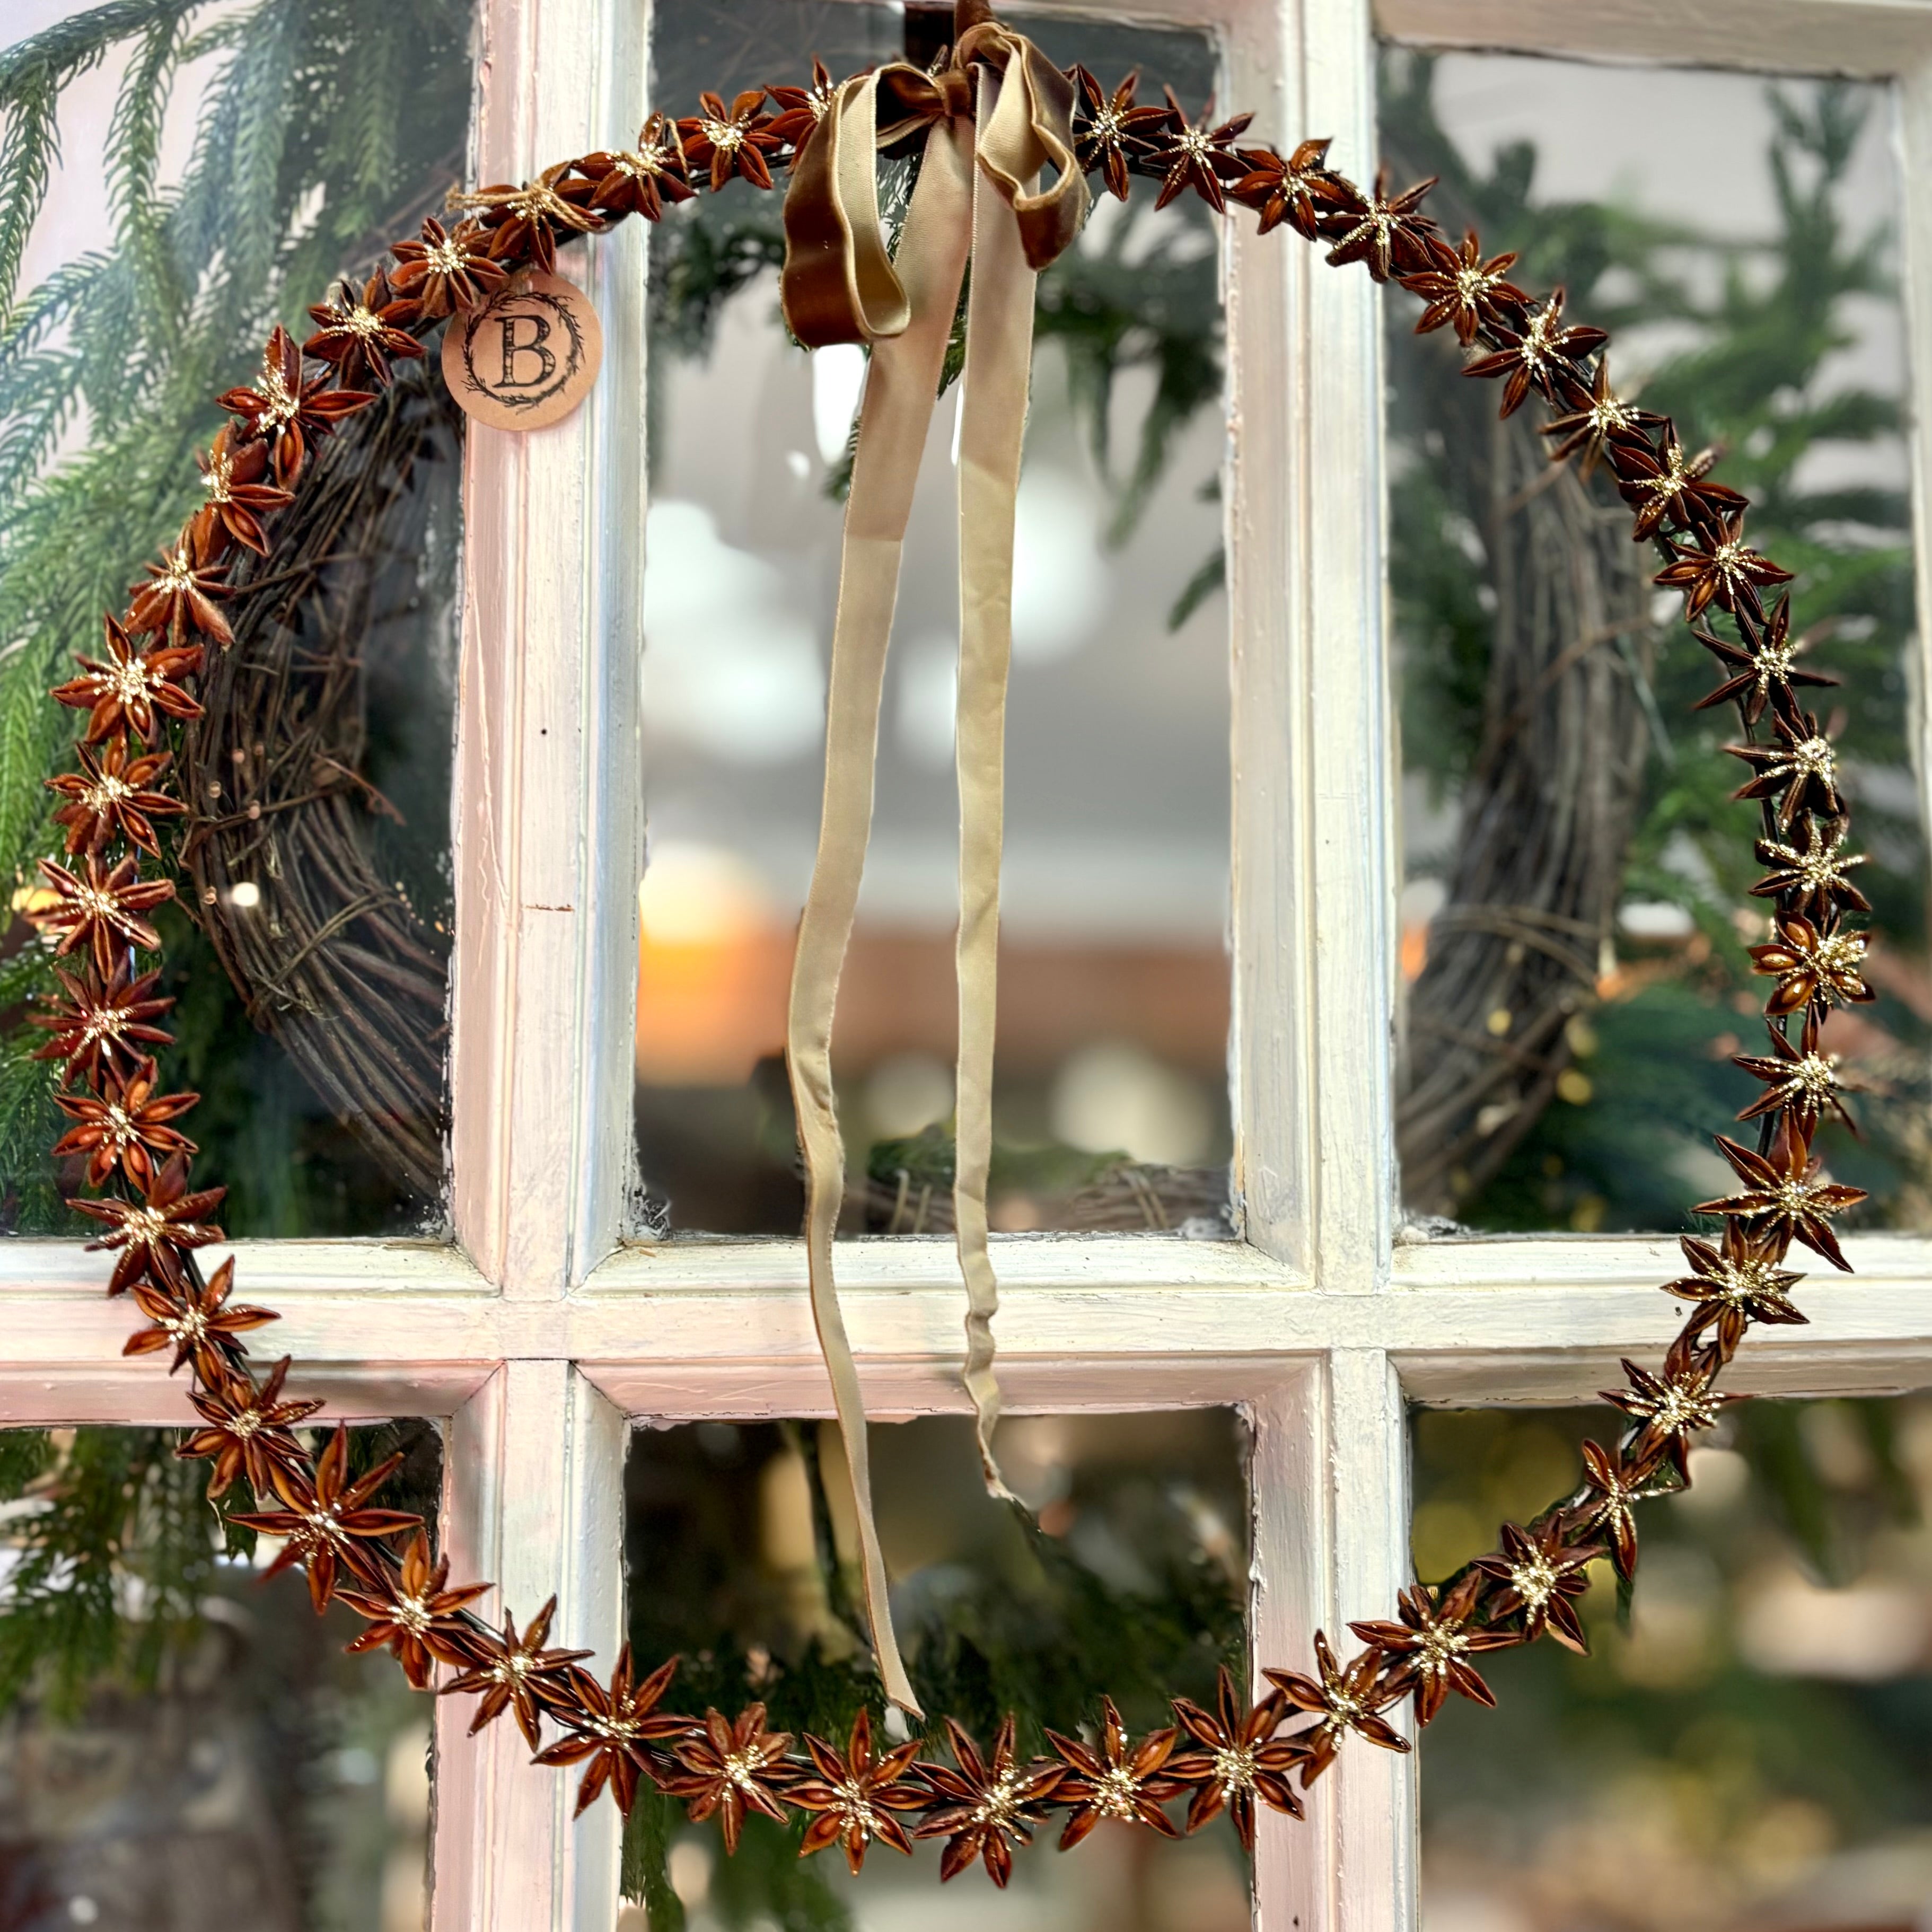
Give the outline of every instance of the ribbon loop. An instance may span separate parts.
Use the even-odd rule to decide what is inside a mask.
[[[1089,197],[1072,149],[1072,86],[1026,40],[988,22],[969,30],[955,64],[938,77],[898,62],[844,83],[800,154],[785,201],[782,301],[793,333],[807,346],[871,345],[846,513],[828,694],[825,782],[818,853],[794,956],[786,1050],[806,1176],[806,1243],[812,1308],[847,1453],[868,1616],[883,1684],[892,1702],[919,1713],[892,1628],[886,1577],[874,1521],[863,1403],[833,1277],[833,1240],[844,1194],[844,1157],[830,1065],[831,1029],[871,827],[879,715],[904,534],[970,248],[974,260],[960,447],[961,648],[958,734],[961,827],[961,914],[958,947],[959,1043],[954,1198],[958,1255],[968,1300],[964,1382],[974,1402],[987,1483],[1006,1496],[991,1448],[1000,1402],[992,1370],[997,1288],[988,1251],[986,1214],[1014,518],[1030,363],[1034,271],[1055,257],[1077,234]],[[926,130],[919,176],[895,258],[884,235],[876,176],[878,151],[919,136]]]

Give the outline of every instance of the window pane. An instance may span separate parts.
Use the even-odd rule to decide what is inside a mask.
[[[1738,736],[1732,710],[1692,709],[1726,674],[1682,627],[1680,598],[1654,590],[1655,547],[1635,544],[1608,476],[1552,475],[1529,407],[1498,427],[1494,385],[1462,382],[1448,332],[1415,338],[1410,301],[1388,304],[1394,483],[1391,576],[1403,708],[1406,1063],[1400,1133],[1409,1207],[1484,1228],[1668,1229],[1696,1202],[1732,1185],[1708,1136],[1762,1090],[1730,1059],[1769,1052],[1746,947],[1769,936],[1767,901],[1750,897],[1759,808],[1728,796],[1747,775],[1720,748]],[[1927,1225],[1925,845],[1910,737],[1916,646],[1904,438],[1905,336],[1897,284],[1900,200],[1888,95],[1874,86],[1592,67],[1518,58],[1396,54],[1384,60],[1382,142],[1398,175],[1443,174],[1430,206],[1451,234],[1476,224],[1490,249],[1521,250],[1516,278],[1531,290],[1567,287],[1566,313],[1610,327],[1617,390],[1674,420],[1686,454],[1718,448],[1724,480],[1751,496],[1751,541],[1795,570],[1791,626],[1844,686],[1802,693],[1836,740],[1874,923],[1875,1005],[1832,1014],[1823,1039],[1857,1082],[1863,1142],[1831,1127],[1820,1148],[1837,1176],[1873,1193],[1856,1226]]]
[[[1932,1895],[1932,1862],[1923,1828],[1932,1810],[1932,1403],[1922,1396],[1893,1400],[1750,1403],[1731,1412],[1718,1445],[1691,1452],[1692,1489],[1640,1510],[1642,1552],[1628,1627],[1619,1624],[1613,1579],[1602,1574],[1582,1603],[1592,1655],[1578,1658],[1546,1642],[1483,1658],[1481,1671],[1500,1701],[1493,1713],[1453,1696],[1430,1730],[1421,1754],[1424,1925],[1430,1932],[1656,1932],[1692,1924],[1705,1932],[1917,1926]],[[1434,1413],[1416,1418],[1414,1550],[1419,1574],[1438,1579],[1488,1546],[1499,1518],[1526,1521],[1574,1482],[1579,1438],[1610,1441],[1620,1418],[1604,1412]]]
[[[107,1932],[176,1926],[248,1928],[248,1932],[417,1932],[424,1922],[430,1709],[387,1658],[343,1654],[364,1622],[339,1602],[318,1620],[298,1572],[260,1580],[272,1546],[224,1525],[204,1495],[210,1464],[176,1460],[173,1430],[92,1429],[0,1433],[0,1924],[27,1928],[94,1925]],[[412,1423],[352,1430],[352,1469],[360,1471],[400,1447],[408,1454],[382,1500],[434,1519],[440,1480],[440,1441],[433,1424]],[[223,1513],[254,1508],[243,1480],[220,1506]]]
[[[1156,214],[1142,194],[1130,214],[1104,199],[1081,243],[1041,279],[1030,422],[1018,514],[992,1208],[995,1227],[1150,1228],[1222,1216],[1230,1142],[1226,1091],[1228,670],[1217,478],[1223,449],[1221,322],[1211,218],[1192,202]],[[802,1210],[782,1054],[790,951],[818,828],[826,666],[837,586],[842,481],[864,362],[856,349],[806,356],[787,342],[776,313],[780,206],[740,188],[676,208],[652,234],[651,489],[644,602],[650,859],[641,896],[637,1114],[652,1227],[796,1234]],[[936,412],[908,544],[881,735],[876,827],[833,1048],[849,1161],[847,1232],[950,1230],[957,848],[952,727],[957,624],[953,440],[956,389]],[[807,70],[814,50],[838,73],[901,55],[930,20],[917,9],[670,0],[656,10],[654,98],[670,103]],[[1211,48],[1200,34],[1028,20],[1053,56],[1116,77],[1137,64],[1197,104],[1213,84]]]
[[[61,849],[41,777],[70,767],[76,713],[44,698],[77,652],[101,656],[100,613],[125,609],[127,587],[203,499],[194,461],[225,419],[212,398],[255,377],[268,331],[279,320],[302,340],[338,275],[363,282],[463,173],[470,94],[469,0],[356,0],[345,8],[243,10],[178,68],[166,62],[168,23],[96,10],[72,31],[103,55],[59,94],[59,168],[32,231],[19,287],[24,312],[44,318],[10,340],[4,374],[8,446],[0,469],[0,698],[8,752],[0,764],[0,863],[15,879],[13,925],[0,944],[0,1224],[27,1233],[72,1227],[57,1198],[76,1186],[44,1153],[63,1128],[23,1006],[51,980],[24,918],[38,856]],[[223,609],[236,642],[212,656],[197,689],[205,717],[172,735],[170,784],[191,808],[158,827],[180,901],[160,916],[174,1048],[161,1053],[163,1088],[202,1094],[190,1123],[206,1175],[227,1186],[224,1225],[246,1236],[441,1232],[447,950],[452,886],[449,809],[457,633],[460,418],[442,389],[432,342],[381,399],[323,443],[294,507],[269,516],[272,558],[240,552]],[[7,12],[6,38],[40,32],[81,10],[67,0],[26,0]],[[214,26],[214,9],[185,15],[182,32]]]
[[[1012,1418],[1000,1431],[1006,1477],[1038,1510],[1038,1528],[985,1493],[968,1421],[948,1417],[872,1428],[875,1499],[902,1646],[934,1739],[926,1754],[949,1762],[939,1719],[953,1715],[986,1744],[1006,1710],[1024,1712],[1021,1756],[1046,1750],[1041,1724],[1076,1736],[1109,1691],[1136,1735],[1168,1721],[1168,1696],[1211,1699],[1219,1663],[1242,1670],[1248,1577],[1246,1496],[1240,1425],[1228,1411]],[[831,1424],[710,1424],[639,1430],[626,1474],[630,1640],[641,1664],[676,1653],[683,1660],[666,1706],[688,1711],[766,1701],[772,1728],[843,1740],[854,1714],[878,1695],[857,1610],[855,1541],[844,1515],[837,1432]],[[797,1860],[799,1831],[753,1817],[736,1859],[726,1859],[715,1828],[684,1825],[682,1808],[647,1792],[634,1817],[626,1856],[626,1892],[637,1898],[666,1886],[724,1925],[820,1923],[876,1932],[910,1922],[1084,1932],[1130,1923],[1149,1932],[1231,1932],[1250,1923],[1244,1858],[1225,1818],[1178,1844],[1108,1823],[1068,1854],[1055,1852],[1056,1819],[1016,1855],[1010,1889],[1000,1893],[976,1870],[940,1888],[936,1841],[921,1841],[914,1861],[878,1845],[853,1882],[837,1852]]]

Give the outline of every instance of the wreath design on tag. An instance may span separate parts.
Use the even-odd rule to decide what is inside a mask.
[[[268,1574],[300,1567],[318,1612],[338,1595],[368,1622],[352,1650],[389,1649],[415,1688],[474,1697],[473,1732],[512,1714],[541,1765],[580,1767],[579,1813],[608,1788],[627,1813],[646,1778],[736,1843],[748,1814],[810,1814],[802,1855],[838,1844],[855,1873],[874,1844],[944,1839],[943,1878],[979,1863],[1004,1886],[1016,1849],[1054,1822],[1066,1850],[1107,1819],[1174,1837],[1227,1811],[1250,1850],[1258,1808],[1300,1816],[1300,1797],[1351,1741],[1408,1752],[1398,1708],[1426,1727],[1451,1694],[1492,1705],[1480,1656],[1544,1638],[1584,1648],[1575,1603],[1599,1557],[1628,1581],[1638,1560],[1634,1505],[1688,1485],[1689,1444],[1736,1398],[1717,1384],[1753,1325],[1799,1323],[1794,1244],[1848,1270],[1832,1225],[1864,1196],[1825,1177],[1811,1144],[1824,1118],[1850,1118],[1820,1023],[1833,1006],[1869,1000],[1849,821],[1832,744],[1802,694],[1834,680],[1802,662],[1783,569],[1748,543],[1744,496],[1711,478],[1709,454],[1685,454],[1671,422],[1622,400],[1610,384],[1604,334],[1509,280],[1515,256],[1444,236],[1422,209],[1431,182],[1364,190],[1328,164],[1328,141],[1250,145],[1246,113],[1220,121],[1053,68],[1028,42],[962,0],[958,51],[926,72],[898,63],[838,83],[817,62],[809,83],[702,97],[695,115],[649,117],[634,148],[562,161],[531,181],[459,195],[370,280],[316,307],[306,341],[275,328],[255,381],[218,399],[231,418],[203,458],[206,499],[53,700],[86,716],[72,768],[51,780],[66,844],[31,913],[60,962],[40,1023],[70,1128],[53,1150],[83,1162],[88,1192],[70,1204],[100,1225],[111,1296],[128,1293],[146,1322],[125,1346],[188,1371],[200,1423],[178,1453],[212,1461],[211,1496],[245,1479],[258,1507],[233,1520],[283,1541]],[[675,1659],[640,1670],[625,1648],[605,1677],[548,1641],[556,1600],[496,1624],[476,1609],[490,1585],[452,1580],[422,1519],[381,1504],[398,1456],[352,1480],[344,1424],[310,1450],[321,1402],[290,1392],[290,1360],[258,1366],[247,1340],[276,1316],[235,1299],[234,1262],[204,1270],[224,1190],[200,1182],[184,1126],[198,1096],[164,1090],[156,1054],[169,1045],[150,916],[186,875],[199,903],[260,822],[244,758],[235,758],[230,818],[196,817],[222,743],[236,636],[256,632],[292,546],[316,540],[316,446],[438,411],[425,350],[530,276],[553,277],[557,246],[704,193],[772,191],[787,176],[786,314],[802,341],[866,340],[874,350],[847,532],[892,500],[867,485],[905,446],[874,420],[929,410],[972,250],[965,346],[1030,314],[1030,273],[1077,233],[1092,178],[1123,201],[1141,184],[1256,214],[1420,300],[1418,333],[1453,328],[1471,378],[1499,382],[1503,416],[1537,398],[1552,461],[1606,468],[1720,680],[1702,704],[1735,707],[1742,763],[1772,932],[1751,956],[1766,980],[1769,1052],[1736,1059],[1762,1089],[1738,1114],[1755,1134],[1717,1138],[1737,1186],[1696,1210],[1722,1220],[1721,1238],[1683,1237],[1687,1273],[1662,1286],[1690,1309],[1664,1359],[1604,1395],[1630,1421],[1614,1444],[1586,1443],[1576,1489],[1442,1582],[1406,1588],[1389,1616],[1351,1623],[1352,1654],[1318,1632],[1304,1668],[1264,1667],[1257,1700],[1223,1667],[1215,1708],[1174,1699],[1173,1726],[1132,1738],[1107,1696],[1090,1736],[1049,1735],[1053,1757],[1022,1761],[1015,1715],[981,1739],[953,1722],[884,1748],[862,1710],[844,1741],[772,1732],[764,1707],[678,1713]],[[863,1420],[830,1272],[839,1149],[826,1087],[814,1153],[811,1099],[838,964],[841,880],[856,890],[856,854],[825,833],[794,989],[791,1056],[812,1189],[812,1290],[866,1533]],[[978,1232],[958,1216],[971,1308],[968,1366],[992,1483],[992,1297],[981,1194]],[[370,950],[408,979],[381,891],[338,879],[312,911],[317,931],[368,931]],[[880,228],[870,151],[918,154],[919,182],[894,251]],[[866,1562],[874,1646],[886,1695],[918,1716],[897,1658],[874,1546]],[[982,450],[1018,452],[1026,368],[1021,359],[1018,412],[997,408],[1001,365],[979,382]],[[862,623],[842,598],[829,728],[827,828],[841,729],[863,730],[864,692],[842,716],[838,652]],[[440,1019],[440,962],[424,953],[402,993]],[[980,724],[996,737],[1005,672],[993,626]],[[428,1060],[394,1070],[401,1091],[440,1094]],[[971,1149],[962,1108],[958,1205],[971,1208]],[[397,1142],[392,1159],[433,1167],[435,1150]],[[962,913],[962,988],[968,981],[970,903]],[[1012,513],[996,488],[982,527]]]

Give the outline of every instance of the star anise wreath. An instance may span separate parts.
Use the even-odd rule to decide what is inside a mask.
[[[1798,664],[1788,595],[1761,596],[1790,574],[1744,542],[1744,500],[1683,454],[1669,422],[1615,393],[1598,331],[1563,321],[1562,293],[1530,294],[1472,233],[1452,248],[1421,207],[1431,184],[1366,194],[1328,164],[1329,142],[1237,147],[1249,117],[1191,123],[1177,104],[1138,106],[1132,75],[1110,94],[1076,70],[1077,163],[1124,200],[1136,173],[1156,177],[1162,206],[1184,194],[1254,211],[1262,231],[1286,226],[1422,300],[1421,332],[1453,326],[1476,374],[1502,376],[1505,413],[1540,393],[1552,459],[1607,463],[1644,538],[1667,548],[1663,574],[1724,674],[1706,704],[1734,704],[1747,741],[1726,748],[1750,768],[1738,796],[1762,802],[1759,895],[1774,902],[1775,935],[1756,960],[1771,980],[1770,1054],[1737,1059],[1764,1090],[1742,1114],[1767,1123],[1762,1153],[1720,1139],[1742,1189],[1702,1208],[1726,1222],[1720,1241],[1686,1240],[1690,1274],[1668,1286],[1694,1306],[1658,1373],[1627,1361],[1628,1386],[1606,1396],[1630,1420],[1616,1444],[1586,1444],[1580,1488],[1442,1588],[1405,1590],[1395,1619],[1352,1624],[1367,1648],[1343,1666],[1318,1634],[1314,1675],[1268,1669],[1273,1693],[1248,1707],[1224,1670],[1214,1712],[1177,1700],[1178,1724],[1133,1743],[1108,1699],[1095,1744],[1054,1737],[1058,1762],[1017,1763],[1010,1714],[988,1758],[949,1720],[955,1768],[922,1762],[910,1743],[874,1759],[866,1718],[842,1754],[816,1739],[802,1762],[759,1704],[698,1721],[658,1710],[672,1664],[634,1683],[626,1652],[607,1686],[579,1666],[587,1654],[547,1647],[554,1600],[522,1632],[506,1610],[500,1632],[471,1609],[484,1586],[450,1583],[417,1517],[376,1504],[396,1457],[352,1483],[341,1428],[313,1456],[298,1432],[321,1404],[284,1396],[286,1358],[258,1376],[242,1337],[271,1313],[232,1304],[232,1262],[202,1282],[195,1252],[224,1238],[211,1220],[224,1190],[191,1186],[186,1095],[157,1096],[148,1049],[168,1045],[154,972],[136,973],[134,953],[159,944],[146,915],[172,894],[166,880],[142,877],[172,767],[151,742],[201,714],[193,682],[230,633],[220,606],[236,550],[269,556],[316,438],[336,430],[452,313],[475,308],[521,270],[553,266],[558,244],[736,183],[770,189],[774,160],[796,159],[837,90],[817,62],[808,86],[701,95],[698,116],[646,119],[634,149],[604,151],[454,200],[464,217],[392,244],[394,266],[318,304],[306,344],[274,329],[256,382],[218,399],[232,418],[202,457],[203,502],[56,700],[86,715],[75,769],[56,779],[72,868],[49,860],[28,910],[66,965],[43,1024],[74,1130],[62,1146],[112,1192],[74,1202],[103,1227],[112,1294],[132,1288],[147,1321],[130,1350],[174,1353],[202,1423],[178,1453],[211,1462],[211,1496],[245,1480],[261,1508],[232,1520],[284,1539],[270,1572],[300,1564],[319,1609],[339,1589],[370,1622],[358,1647],[392,1648],[416,1683],[441,1662],[478,1703],[472,1730],[512,1713],[542,1762],[585,1763],[579,1808],[607,1787],[628,1808],[646,1776],[737,1845],[746,1816],[812,1811],[809,1849],[838,1841],[855,1865],[874,1839],[902,1843],[897,1816],[922,1813],[914,1834],[945,1838],[944,1876],[980,1862],[1000,1885],[1037,1823],[1064,1811],[1064,1846],[1108,1819],[1174,1836],[1166,1804],[1187,1793],[1190,1829],[1226,1809],[1246,1840],[1261,1808],[1297,1812],[1289,1772],[1310,1784],[1350,1738],[1408,1749],[1383,1712],[1406,1700],[1426,1725],[1450,1693],[1493,1701],[1471,1658],[1544,1634],[1580,1645],[1574,1602],[1596,1556],[1632,1573],[1635,1504],[1688,1480],[1689,1443],[1721,1419],[1718,1376],[1753,1324],[1796,1319],[1784,1259],[1794,1240],[1844,1266],[1832,1222],[1864,1197],[1825,1180],[1810,1142],[1826,1116],[1850,1125],[1833,1058],[1818,1043],[1825,1006],[1863,996],[1863,935],[1844,922],[1862,910],[1832,742],[1793,692],[1834,680]],[[1737,639],[1699,619],[1726,613]]]

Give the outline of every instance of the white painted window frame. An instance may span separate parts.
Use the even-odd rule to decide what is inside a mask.
[[[1243,1405],[1255,1425],[1256,1657],[1298,1661],[1316,1626],[1386,1611],[1408,1574],[1406,1404],[1574,1401],[1603,1386],[1618,1354],[1657,1350],[1672,1330],[1667,1240],[1567,1236],[1408,1244],[1399,1238],[1390,1090],[1396,1006],[1394,722],[1384,654],[1378,302],[1365,274],[1330,272],[1298,240],[1235,224],[1226,257],[1233,423],[1228,500],[1234,701],[1234,1097],[1244,1239],[1227,1245],[1134,1237],[998,1239],[1003,1378],[1016,1412]],[[274,1342],[346,1414],[435,1416],[448,1432],[445,1533],[460,1570],[496,1578],[521,1615],[560,1592],[559,1640],[614,1654],[622,1623],[621,1468],[630,1420],[826,1413],[796,1243],[627,1245],[639,826],[636,676],[643,500],[644,235],[632,223],[589,254],[609,361],[591,405],[540,436],[472,438],[465,463],[466,586],[458,750],[453,1248],[394,1241],[238,1244],[248,1294],[284,1311]],[[1338,164],[1365,179],[1373,170],[1373,39],[1893,79],[1899,104],[1914,343],[1932,328],[1932,3],[1914,0],[1115,0],[1094,10],[1211,26],[1225,50],[1225,89],[1277,142],[1332,134]],[[532,1768],[512,1726],[466,1738],[466,1708],[438,1707],[435,1932],[610,1932],[616,1914],[615,1811],[569,1822],[570,1780]],[[504,179],[635,131],[649,13],[627,0],[483,0],[478,145],[482,177]],[[0,1246],[0,1421],[185,1422],[181,1384],[120,1355],[128,1318],[102,1298],[100,1262],[64,1242]],[[1358,1749],[1312,1792],[1306,1823],[1266,1820],[1258,1861],[1258,1922],[1272,1932],[1379,1932],[1416,1922],[1414,1760]],[[1859,1236],[1846,1244],[1858,1273],[1816,1297],[1810,1327],[1751,1342],[1739,1384],[1784,1393],[1896,1390],[1932,1382],[1932,1239]],[[874,1414],[956,1411],[961,1294],[943,1243],[855,1244],[842,1262],[848,1325]],[[1928,453],[1915,448],[1921,607],[1928,610]],[[1932,406],[1932,352],[1913,358],[1921,417]]]

